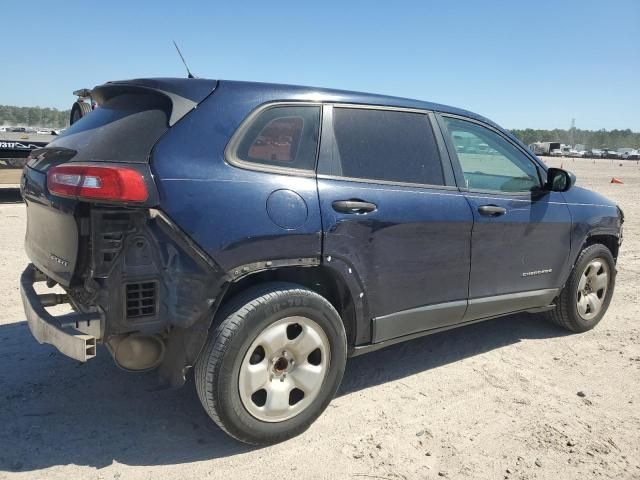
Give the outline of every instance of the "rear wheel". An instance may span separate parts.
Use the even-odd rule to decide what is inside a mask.
[[[331,304],[317,293],[293,284],[277,283],[252,289],[233,300],[221,313],[222,322],[215,328],[195,368],[196,387],[201,401],[209,416],[225,431],[238,440],[253,444],[270,444],[285,440],[301,433],[321,414],[333,397],[341,381],[346,361],[346,337],[341,319]]]
[[[616,269],[613,257],[609,249],[601,244],[594,244],[584,249],[581,253],[570,276],[569,280],[561,292],[555,309],[550,312],[550,317],[553,322],[573,332],[583,332],[591,329],[597,325],[606,312],[610,303],[614,289]]]

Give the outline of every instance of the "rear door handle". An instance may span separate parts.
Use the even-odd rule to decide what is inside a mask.
[[[507,210],[505,208],[494,205],[484,205],[479,207],[478,206],[478,211],[481,215],[485,216],[496,217],[501,216],[505,214]]]
[[[343,213],[358,214],[372,212],[376,210],[377,206],[373,203],[368,202],[360,200],[337,200],[332,203],[332,206],[335,211]]]

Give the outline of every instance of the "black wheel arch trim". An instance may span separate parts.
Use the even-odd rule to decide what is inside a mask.
[[[265,259],[247,264],[239,265],[227,271],[225,276],[230,286],[255,275],[266,272],[283,270],[292,267],[308,268],[312,269],[320,267],[327,270],[346,288],[353,310],[352,318],[343,318],[344,326],[352,329],[349,348],[353,348],[357,344],[367,343],[371,341],[372,327],[367,298],[363,283],[354,266],[345,259],[333,256],[314,257],[275,259]],[[345,312],[338,311],[342,317]],[[228,297],[226,292],[223,296]]]
[[[575,244],[580,246],[571,252],[571,266],[572,268],[581,252],[589,245],[595,243],[602,243],[611,250],[611,246],[606,243],[592,240],[597,237],[603,238],[602,237],[609,238],[613,241],[612,245],[615,245],[615,251],[611,252],[615,259],[617,259],[619,243],[620,241],[620,230],[597,228],[588,231],[579,242]]]

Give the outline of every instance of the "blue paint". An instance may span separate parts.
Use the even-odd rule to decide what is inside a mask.
[[[244,271],[239,267],[271,261],[309,259],[340,279],[353,303],[357,326],[356,343],[368,343],[372,337],[372,319],[427,305],[455,302],[465,304],[468,299],[563,287],[583,243],[592,235],[618,236],[621,220],[615,204],[599,195],[576,186],[563,193],[541,190],[526,194],[470,192],[465,186],[456,157],[447,152],[446,129],[435,128],[445,173],[445,185],[435,186],[377,182],[319,175],[310,171],[303,175],[243,168],[226,162],[225,152],[232,136],[251,112],[268,102],[347,103],[416,109],[464,116],[490,125],[515,144],[526,149],[507,132],[482,117],[460,109],[409,99],[306,87],[239,82],[219,81],[213,93],[162,135],[151,151],[150,166],[157,191],[153,203],[225,272]],[[57,200],[43,191],[44,175],[32,170],[26,191],[34,202],[45,203]],[[375,203],[376,209],[367,213],[343,212],[333,204],[344,199]],[[333,137],[323,123],[317,168],[327,161],[325,143],[331,144]],[[482,216],[478,209],[486,204],[505,208],[507,213],[498,217]],[[445,321],[456,324],[464,319],[464,309],[455,309]],[[528,151],[524,152],[545,173],[546,167]],[[549,269],[549,274],[528,276],[522,273]],[[55,153],[55,141],[48,150]]]
[[[282,189],[274,191],[270,194],[267,200],[267,212],[272,221],[280,227],[289,230],[293,230],[303,225],[308,217],[308,211],[307,206],[304,200],[300,195],[293,191],[288,189]]]

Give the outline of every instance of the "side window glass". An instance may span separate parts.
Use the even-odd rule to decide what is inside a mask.
[[[320,106],[282,106],[267,109],[258,115],[245,130],[237,144],[235,151],[235,157],[241,161],[259,164],[307,170],[314,170],[315,164],[320,116]]]
[[[333,107],[333,126],[335,141],[331,161],[322,166],[320,173],[352,178],[436,185],[443,185],[444,181],[442,167],[434,135],[428,117],[424,114],[378,109]]]
[[[498,134],[491,130],[475,123],[454,118],[444,117],[445,122],[462,168],[467,188],[474,189],[508,192],[527,192],[541,186],[538,170],[532,160],[517,148]]]

